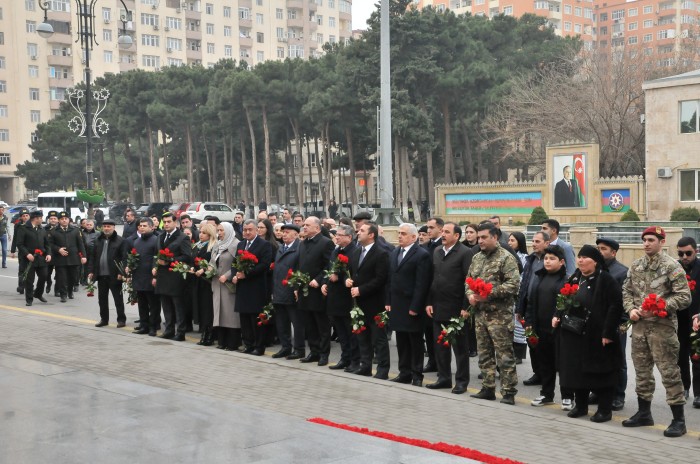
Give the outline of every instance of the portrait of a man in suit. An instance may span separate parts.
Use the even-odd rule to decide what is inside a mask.
[[[572,170],[571,165],[565,165],[563,168],[563,178],[556,183],[554,191],[554,207],[560,208],[575,207],[581,207],[580,199],[581,193],[577,180],[571,176]]]

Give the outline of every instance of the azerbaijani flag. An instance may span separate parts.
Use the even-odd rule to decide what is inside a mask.
[[[586,206],[585,178],[585,168],[582,154],[576,154],[573,156],[574,172],[574,178],[576,179],[579,189],[579,204],[581,208]]]
[[[630,189],[610,189],[608,190],[602,190],[601,194],[602,212],[607,213],[616,213],[625,212],[630,209]]]

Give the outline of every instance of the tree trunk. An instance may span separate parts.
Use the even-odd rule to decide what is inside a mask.
[[[172,202],[171,195],[171,182],[170,178],[169,165],[167,155],[167,148],[166,133],[161,129],[162,141],[163,160],[164,176],[164,202]]]
[[[451,123],[449,103],[447,100],[443,100],[442,107],[444,130],[444,152],[445,156],[444,171],[444,182],[449,183],[454,183],[454,162],[452,150],[451,129]]]
[[[315,136],[314,139],[314,151],[316,163],[317,185],[317,190],[318,192],[313,199],[313,201],[318,202],[319,194],[322,194],[321,189],[322,174],[322,170],[321,155],[319,151],[319,137]]]
[[[231,185],[232,179],[227,174],[229,171],[229,152],[232,147],[228,148],[226,140],[228,139],[225,135],[223,138],[224,176],[223,175],[224,188],[224,196],[226,204],[232,205],[232,198]]]
[[[247,208],[250,204],[250,201],[248,184],[247,179],[248,178],[247,171],[247,157],[245,145],[244,132],[242,128],[240,128],[239,131],[241,158],[242,194],[242,198]]]
[[[186,201],[192,201],[193,197],[192,192],[194,187],[193,164],[192,148],[192,144],[191,129],[189,124],[185,125],[186,159],[186,166],[187,170],[186,175],[188,184],[187,186],[187,190]]]
[[[303,186],[304,178],[302,157],[301,136],[299,132],[299,125],[298,120],[292,120],[290,117],[290,123],[294,134],[296,153],[296,157],[299,169],[299,180],[296,185],[296,194],[297,210],[302,212],[302,206],[304,201],[303,194]]]
[[[285,204],[291,203],[291,190],[296,191],[296,176],[290,176],[291,158],[291,142],[289,134],[289,129],[285,128],[287,144],[286,142],[285,147],[285,182],[284,186]],[[291,183],[291,189],[289,188]]]
[[[473,165],[473,157],[470,140],[466,123],[464,118],[459,118],[462,135],[463,143],[464,147],[462,157],[463,166],[465,177],[465,182],[473,182],[474,178]]]
[[[248,105],[244,105],[245,112],[251,139],[252,172],[253,208],[254,208],[259,204],[258,199],[257,172],[257,155],[256,140],[249,109]]]
[[[264,199],[267,203],[272,201],[271,188],[271,166],[270,143],[269,129],[267,117],[266,106],[264,103],[262,106],[263,126],[264,134],[265,178],[265,190]]]
[[[125,150],[124,153],[125,165],[129,196],[128,201],[133,202],[135,201],[135,189],[133,176],[133,172],[131,158],[131,150],[129,141],[128,137],[124,137]]]
[[[204,189],[201,182],[201,176],[200,169],[201,165],[200,160],[200,151],[196,142],[193,146],[193,151],[194,157],[193,164],[194,168],[193,177],[193,181],[195,185],[193,192],[196,192],[192,199],[199,198],[210,198],[205,193]]]
[[[111,168],[112,173],[113,194],[113,198],[115,201],[119,201],[120,193],[119,189],[118,174],[117,163],[116,158],[115,147],[115,143],[111,143],[110,146]]]
[[[332,163],[330,157],[330,147],[329,130],[330,123],[326,121],[324,132],[324,137],[325,141],[324,146],[325,147],[324,154],[324,165],[325,179],[323,193],[324,208],[328,214],[328,211],[330,200],[333,196],[330,189],[332,176]],[[329,213],[327,217],[331,217]]]
[[[212,146],[212,153],[209,152],[207,141],[205,134],[202,134],[202,140],[206,162],[207,173],[209,181],[210,189],[208,197],[210,201],[219,201],[218,194],[218,189],[215,171],[211,168],[215,161],[216,140]],[[225,159],[224,168],[224,174],[229,170]]]
[[[138,156],[140,172],[141,192],[140,203],[145,203],[146,201],[145,197],[146,189],[146,172],[144,168],[143,160],[143,156],[144,152],[142,144],[142,138],[138,136],[138,150],[139,156]],[[133,201],[136,202],[135,198]]]
[[[106,184],[106,167],[104,157],[104,146],[100,145],[98,152],[99,152],[99,177],[100,185],[105,186]]]
[[[352,206],[352,213],[358,202],[358,198],[356,184],[356,173],[355,166],[354,149],[352,135],[352,131],[350,127],[346,127],[345,130],[349,168],[350,178],[351,179],[350,186],[350,190]],[[346,189],[347,187],[347,181],[345,181]]]
[[[392,179],[392,185],[393,191],[390,193],[393,199],[394,206],[399,206],[401,216],[403,214],[404,202],[404,188],[402,172],[402,164],[400,142],[401,144],[401,138],[398,134],[394,136],[393,160],[394,164],[393,171],[394,179]]]
[[[158,186],[158,180],[157,176],[159,168],[158,158],[154,148],[153,132],[149,120],[147,123],[147,128],[149,147],[149,155],[151,175],[151,195],[148,201],[155,202],[160,202],[160,194]],[[144,192],[144,198],[145,196],[145,190]],[[145,198],[143,202],[146,202]]]
[[[434,188],[431,187],[435,185],[433,168],[432,153],[425,153],[427,173],[428,187],[427,189],[429,206],[431,214],[435,211],[435,201]]]
[[[406,183],[406,187],[405,191],[406,201],[408,207],[409,201],[414,210],[414,216],[415,218],[416,201],[416,197],[414,192],[413,177],[412,172],[411,165],[409,161],[408,148],[404,147],[402,151],[402,163],[404,170],[404,176]],[[408,218],[408,213],[406,217]]]

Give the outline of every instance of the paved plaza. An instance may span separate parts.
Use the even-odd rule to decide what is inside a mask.
[[[130,333],[137,315],[136,306],[127,306],[128,327],[116,329],[114,312],[110,327],[94,328],[98,316],[97,299],[85,297],[84,289],[65,305],[50,295],[46,304],[36,301],[30,309],[24,306],[24,297],[15,293],[17,260],[10,260],[0,274],[0,390],[2,394],[0,432],[1,462],[26,463],[121,462],[174,463],[178,462],[353,463],[427,463],[470,462],[462,458],[306,422],[313,417],[413,438],[458,445],[503,458],[535,463],[580,463],[693,462],[700,451],[700,410],[685,405],[689,434],[677,439],[664,438],[662,432],[671,420],[659,381],[653,409],[655,428],[625,429],[619,423],[636,411],[632,365],[626,405],[609,423],[595,424],[585,418],[569,419],[558,405],[540,408],[531,407],[528,402],[538,394],[539,388],[520,386],[516,406],[477,400],[445,390],[436,391],[367,378],[292,361],[274,360],[269,356],[277,347],[268,348],[268,356],[257,357],[195,345],[199,334],[191,333],[184,344]],[[476,359],[471,360],[470,393],[478,390]],[[531,374],[528,360],[517,369],[521,381]],[[339,359],[339,348],[334,342],[331,363]],[[393,373],[396,373],[396,350],[392,342]],[[435,374],[427,374],[426,383],[434,381]]]

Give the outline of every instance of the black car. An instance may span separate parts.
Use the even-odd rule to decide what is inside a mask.
[[[123,224],[124,215],[126,210],[129,208],[133,210],[134,209],[134,205],[130,203],[117,203],[110,207],[109,212],[109,218],[113,220],[118,224]]]
[[[170,206],[171,208],[172,203],[168,202],[158,202],[154,203],[150,203],[147,207],[145,213],[145,217],[151,217],[154,215],[160,217],[166,212],[170,211]]]

